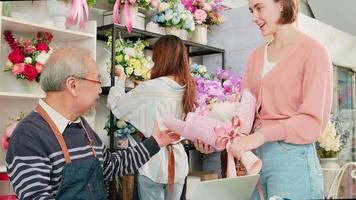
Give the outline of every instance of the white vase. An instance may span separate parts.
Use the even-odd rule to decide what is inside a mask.
[[[47,0],[47,7],[48,15],[52,17],[53,22],[54,26],[55,26],[59,28],[66,28],[65,22],[66,24],[66,18],[70,15],[71,7],[71,3],[63,1],[64,0]]]
[[[30,94],[39,95],[45,95],[45,93],[42,89],[39,83],[34,80],[32,81],[27,81],[26,79],[26,83],[27,85],[28,91]]]
[[[188,34],[187,30],[181,29],[180,32],[180,38],[183,40],[187,40],[188,38]]]
[[[175,27],[165,27],[166,35],[174,35],[178,37],[180,37],[180,33],[182,33],[179,31],[181,30]]]
[[[139,7],[136,5],[130,5],[129,7],[129,11],[131,15],[131,17],[132,27],[135,28],[143,30],[145,30],[145,16],[144,14],[139,12]],[[126,25],[126,21],[127,21],[125,17],[124,6],[121,6],[120,9],[120,24],[125,25]]]
[[[192,35],[192,42],[196,42],[197,43],[206,45],[208,43],[207,36],[207,26],[205,25],[196,25]]]
[[[153,22],[148,22],[150,23],[147,23],[146,27],[146,31],[147,31],[160,34],[163,35],[165,35],[165,29],[161,27],[157,24]]]
[[[320,158],[320,166],[321,164],[324,180],[324,194],[328,194],[331,185],[333,181],[340,169],[340,165],[338,163],[338,158]]]

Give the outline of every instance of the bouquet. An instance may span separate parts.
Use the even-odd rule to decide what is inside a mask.
[[[226,102],[234,102],[238,101],[240,97],[242,77],[235,74],[229,70],[217,69],[213,75],[212,74],[213,79],[205,78],[201,77],[201,75],[194,73],[195,69],[191,69],[194,71],[192,73],[195,79],[196,87],[196,95],[198,106],[197,110],[201,112],[206,112],[212,108],[213,104],[217,103]]]
[[[19,116],[15,118],[10,118],[10,121],[12,121],[8,124],[3,137],[1,140],[1,145],[4,150],[7,150],[8,148],[10,138],[14,130],[19,122],[25,117],[25,113],[21,112]]]
[[[329,120],[326,127],[316,144],[317,152],[319,158],[333,158],[337,157],[337,154],[345,145],[349,136],[351,135],[351,131],[343,126],[340,120],[337,115],[332,115]]]
[[[184,6],[180,3],[180,2],[171,0],[166,2],[161,2],[158,7],[158,13],[154,15],[151,19],[152,21],[162,27],[175,27],[179,29],[184,29],[188,31],[188,33],[195,30],[195,26],[192,14],[189,11],[185,10]]]
[[[118,137],[121,138],[126,137],[126,136],[137,132],[138,131],[133,125],[129,123],[124,121],[125,120],[115,118],[115,124],[113,132],[114,136],[114,137]],[[105,125],[104,130],[106,130],[109,135],[110,131],[110,125],[109,116],[108,119]]]
[[[194,19],[196,24],[201,24],[209,26],[212,25],[216,25],[221,23],[225,20],[224,19],[221,14],[221,13],[224,9],[222,5],[221,6],[222,0],[182,0],[182,2],[187,10],[188,10],[194,15]]]
[[[147,42],[142,40],[138,40],[135,42],[129,40],[125,40],[120,38],[121,39],[116,39],[115,44],[115,66],[119,67],[124,69],[125,74],[126,74],[128,79],[135,81],[142,81],[150,79],[150,70],[153,66],[153,62],[150,56],[144,56],[144,48],[149,45]],[[111,48],[112,44],[112,36],[108,36],[109,38],[107,43]]]
[[[31,39],[33,40],[20,38],[21,39],[15,39],[11,31],[5,31],[4,36],[5,40],[11,48],[11,51],[8,55],[8,60],[5,66],[6,66],[5,71],[11,71],[14,76],[18,79],[25,79],[29,81],[33,81],[34,80],[39,81],[39,76],[43,69],[44,65],[48,58],[52,50],[49,45],[53,38],[52,34],[48,32],[38,32],[35,38]]]

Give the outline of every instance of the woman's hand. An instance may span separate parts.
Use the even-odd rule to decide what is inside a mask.
[[[124,71],[124,68],[120,65],[115,65],[114,70],[114,75],[119,77],[119,79],[126,79],[126,75]]]
[[[197,150],[202,153],[207,154],[211,153],[216,151],[213,147],[209,145],[204,143],[200,140],[195,140],[194,143],[194,145],[196,149]]]
[[[240,158],[241,158],[242,154],[248,151],[255,149],[259,147],[265,143],[265,140],[263,135],[257,132],[256,133],[249,135],[245,136],[237,137],[233,140],[231,147],[233,153],[235,157]]]

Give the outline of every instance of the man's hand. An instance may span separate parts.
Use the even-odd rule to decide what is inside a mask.
[[[235,157],[240,158],[244,152],[255,149],[259,147],[265,143],[265,140],[263,135],[257,132],[256,133],[249,135],[245,136],[237,137],[233,140],[231,147],[233,153]]]
[[[209,145],[204,143],[200,140],[195,140],[194,143],[194,145],[196,149],[197,150],[202,153],[207,154],[211,153],[216,151],[213,147]]]
[[[176,133],[169,130],[160,131],[158,125],[157,121],[155,119],[152,135],[153,136],[160,147],[163,147],[167,145],[172,143],[173,142],[177,141],[180,139],[180,135]]]

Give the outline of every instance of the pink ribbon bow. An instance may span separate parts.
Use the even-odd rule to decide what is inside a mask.
[[[124,6],[124,13],[126,26],[129,33],[132,31],[132,16],[129,7],[130,4],[128,0],[126,0]],[[116,0],[115,5],[114,3],[113,14],[113,23],[117,24],[120,23],[120,12],[121,0]]]
[[[89,13],[88,8],[87,0],[72,0],[71,14],[67,17],[66,24],[66,26],[70,26],[74,24],[75,24],[76,18],[79,22],[79,27],[81,28],[85,28],[85,22],[88,18]]]

